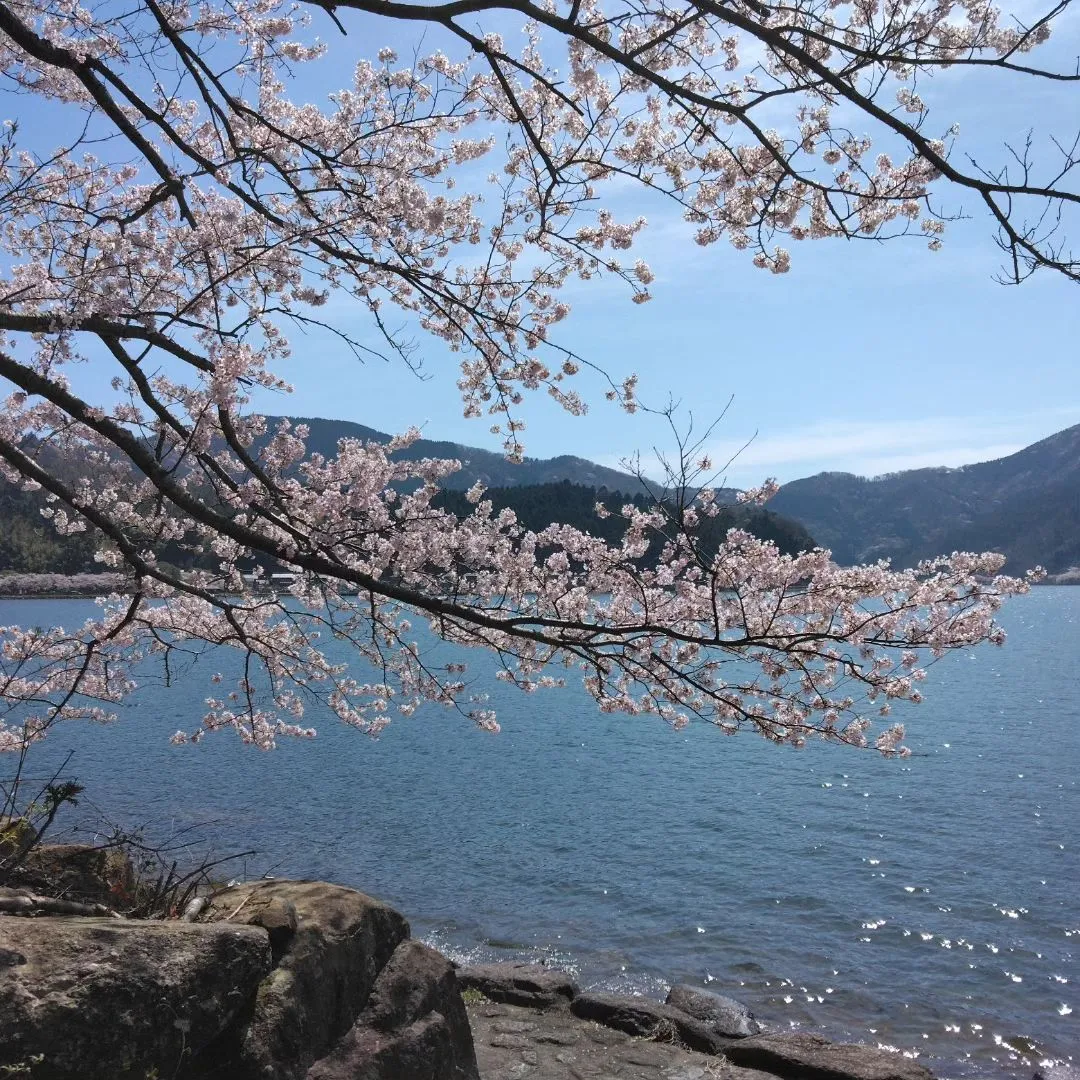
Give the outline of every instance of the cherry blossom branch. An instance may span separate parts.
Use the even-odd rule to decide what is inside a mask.
[[[587,365],[608,379],[607,396],[631,413],[641,408],[634,376],[616,382],[562,340],[567,284],[611,275],[644,304],[656,275],[643,260],[624,263],[647,223],[618,213],[604,195],[616,177],[671,199],[704,247],[726,237],[764,270],[787,272],[792,258],[774,239],[888,238],[919,231],[935,249],[950,217],[937,192],[979,192],[1018,280],[1040,266],[1078,276],[1061,234],[1076,203],[1077,142],[1058,138],[1059,167],[1039,175],[1029,143],[1002,167],[958,164],[948,141],[929,137],[921,74],[957,63],[1068,84],[1075,77],[1020,64],[1065,9],[1060,3],[1027,27],[1003,28],[999,11],[902,0],[881,13],[863,3],[613,0],[543,5],[527,0],[458,0],[432,5],[342,0],[335,16],[442,25],[470,54],[456,61],[438,51],[402,66],[391,49],[358,59],[350,84],[321,106],[287,97],[293,66],[323,57],[298,7],[276,0],[211,0],[195,9],[147,0],[74,19],[59,0],[0,1],[0,63],[11,86],[75,117],[76,140],[46,154],[12,125],[0,138],[0,378],[11,388],[0,414],[0,471],[5,481],[44,492],[44,515],[61,535],[93,528],[99,562],[124,571],[129,590],[76,632],[0,628],[0,749],[24,750],[60,720],[102,719],[131,689],[137,664],[156,658],[171,681],[175,662],[209,648],[237,651],[240,674],[180,741],[228,727],[258,746],[301,735],[304,705],[317,698],[344,722],[370,732],[428,702],[459,709],[487,729],[497,721],[456,660],[437,668],[411,633],[414,616],[451,647],[492,653],[501,677],[526,692],[564,683],[550,671],[576,668],[601,709],[656,715],[678,727],[690,717],[798,745],[811,736],[866,746],[871,712],[884,719],[894,699],[917,702],[926,658],[1003,637],[993,615],[1029,582],[998,576],[999,557],[959,553],[909,569],[836,566],[824,550],[786,556],[743,530],[709,531],[724,498],[698,435],[676,433],[668,488],[614,510],[622,531],[611,543],[558,523],[534,533],[472,488],[462,518],[438,508],[437,496],[460,462],[401,459],[416,431],[379,445],[344,439],[330,455],[311,454],[303,425],[268,425],[250,406],[254,391],[288,389],[274,372],[291,351],[285,330],[317,326],[356,356],[368,350],[363,333],[320,311],[335,294],[411,367],[413,334],[429,334],[461,358],[458,386],[466,416],[490,415],[511,460],[524,454],[520,405],[538,389],[578,416],[587,408],[571,381]],[[241,565],[288,568],[297,580],[284,597],[249,591]],[[112,396],[75,393],[65,371],[82,360],[112,377]],[[896,162],[835,117],[841,105],[869,122],[906,156]],[[477,24],[508,12],[529,18],[521,49]],[[319,635],[348,641],[367,682],[330,658]],[[779,132],[760,120],[764,106],[791,105]],[[899,753],[903,730],[893,724],[873,744]],[[163,563],[175,545],[195,560],[187,572]],[[743,496],[758,503],[774,489],[769,482]]]

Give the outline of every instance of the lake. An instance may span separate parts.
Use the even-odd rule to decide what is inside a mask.
[[[844,747],[777,748],[752,735],[727,737],[700,723],[676,734],[656,719],[602,715],[578,687],[526,696],[489,680],[504,731],[491,736],[434,707],[393,722],[377,741],[310,713],[320,737],[264,754],[222,734],[194,747],[169,746],[172,731],[197,727],[212,670],[229,668],[228,659],[205,659],[168,687],[144,685],[113,727],[63,727],[36,751],[35,772],[75,750],[70,772],[87,785],[87,799],[116,822],[147,825],[153,835],[203,821],[206,846],[221,852],[256,847],[248,872],[331,879],[380,896],[408,914],[416,934],[459,960],[540,959],[572,969],[583,986],[660,996],[672,981],[683,981],[737,996],[772,1027],[816,1030],[912,1053],[942,1077],[1029,1077],[1039,1061],[1080,1059],[1080,588],[1046,587],[1009,603],[1003,614],[1009,643],[951,655],[931,668],[921,706],[896,708],[915,756],[892,761]],[[78,600],[0,600],[0,624],[75,626],[93,606]],[[471,655],[475,671],[489,671],[485,656]]]

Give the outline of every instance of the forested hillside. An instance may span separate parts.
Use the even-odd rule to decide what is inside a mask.
[[[709,526],[708,543],[716,543],[729,526],[739,525],[791,552],[816,542],[830,548],[838,562],[849,564],[889,557],[901,567],[952,550],[999,550],[1009,557],[1006,569],[1017,574],[1038,563],[1054,574],[1080,565],[1080,424],[1002,459],[958,468],[920,469],[869,479],[845,473],[824,473],[784,485],[767,509],[728,506]],[[463,470],[449,480],[441,504],[460,515],[471,511],[462,491],[481,479],[496,508],[510,507],[526,527],[537,531],[554,522],[569,524],[614,541],[622,534],[619,518],[600,519],[593,510],[598,497],[615,510],[628,499],[645,506],[646,498],[636,477],[571,456],[528,460],[516,466],[491,451],[422,439],[402,453],[409,457],[456,457],[463,461]],[[41,494],[22,492],[0,480],[0,570],[70,573],[94,569],[94,539],[87,535],[60,538],[39,512],[45,504]],[[387,439],[374,429],[342,421],[293,418],[309,426],[311,451],[333,455],[340,438]],[[187,555],[175,545],[160,556],[185,566]]]
[[[643,509],[651,504],[642,494],[631,497],[608,493],[598,494],[594,489],[564,480],[560,482],[507,488],[493,488],[486,491],[483,498],[491,500],[495,509],[510,508],[526,528],[537,531],[553,523],[569,524],[614,543],[621,539],[624,523],[617,513],[628,501]],[[815,547],[813,538],[799,523],[760,507],[742,506],[724,506],[715,518],[705,520],[699,534],[704,550],[715,549],[730,528],[740,527],[760,538],[772,541],[784,553],[794,553]],[[461,517],[471,509],[463,493],[448,490],[440,498],[440,504]],[[604,519],[596,514],[595,506],[599,499],[612,514]]]
[[[845,473],[824,473],[784,485],[769,507],[802,522],[822,545],[830,548],[838,562],[851,564],[887,557],[903,567],[927,557],[956,550],[999,551],[1008,556],[1007,571],[1017,574],[1037,564],[1054,573],[1080,564],[1080,425],[1062,431],[1005,458],[958,468],[920,469],[869,479]]]
[[[491,499],[497,509],[511,508],[525,527],[538,532],[552,523],[567,524],[617,543],[625,526],[617,511],[628,500],[643,508],[651,503],[637,478],[570,457],[531,461],[515,466],[487,451],[425,440],[406,451],[412,456],[456,456],[470,463],[440,497],[439,505],[461,517],[473,511],[462,490],[484,476],[517,477],[517,469],[527,476],[557,476],[557,480],[490,487],[485,497]],[[27,573],[76,573],[100,568],[93,558],[96,541],[93,535],[59,536],[40,512],[46,504],[40,492],[24,492],[0,479],[0,570]],[[706,548],[715,548],[728,529],[736,525],[773,542],[785,553],[813,547],[812,538],[800,524],[758,507],[729,506],[707,522],[701,535]],[[312,426],[312,452],[333,453],[339,437],[387,438],[374,430],[332,421],[302,421]],[[183,567],[192,566],[192,558],[182,544],[172,543],[157,553],[160,561]],[[614,514],[602,519],[594,510],[599,498]],[[574,483],[561,472],[582,479]],[[617,486],[597,484],[599,478]]]
[[[86,534],[61,537],[41,513],[46,501],[40,493],[23,492],[0,478],[0,570],[15,570],[27,573],[50,573],[71,574],[94,569],[96,565],[93,560],[94,540]]]

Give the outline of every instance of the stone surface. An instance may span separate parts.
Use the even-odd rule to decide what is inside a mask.
[[[252,999],[272,963],[267,933],[257,927],[87,918],[0,916],[0,1065],[17,1065],[39,1054],[44,1056],[32,1073],[35,1080],[143,1080],[156,1069],[159,1075],[173,1077],[214,1043]]]
[[[408,924],[398,912],[359,892],[319,882],[267,881],[234,887],[217,894],[199,922],[161,922],[84,918],[0,918],[0,1065],[18,1066],[44,1054],[31,1073],[38,1080],[145,1080],[149,1076],[196,1080],[479,1080],[469,1023],[452,964],[437,952],[408,938]]]
[[[218,1069],[205,1075],[251,1080],[298,1080],[347,1033],[366,1004],[378,977],[400,943],[408,937],[409,927],[403,916],[390,907],[358,891],[326,883],[305,881],[262,881],[235,886],[217,895],[201,920],[228,919],[231,924],[262,925],[261,920],[271,919],[278,939],[275,968],[259,985],[252,1012],[235,1048],[220,1048]],[[295,914],[295,929],[289,929]]]
[[[299,915],[295,903],[288,899],[275,894],[271,888],[265,888],[260,892],[256,891],[245,893],[241,901],[243,905],[226,914],[229,921],[262,927],[268,933],[276,967],[288,950],[299,925]],[[203,909],[205,919],[221,911],[221,906],[211,903]],[[234,895],[230,892],[221,896]]]
[[[481,1080],[775,1080],[762,1074],[732,1065],[723,1058],[701,1054],[676,1043],[650,1041],[579,1018],[567,1009],[547,1009],[539,1011],[508,1005],[499,1006],[497,1015],[489,1015],[493,1007],[479,1001],[467,1006],[475,1041]],[[504,1044],[496,1027],[514,1023],[523,1046]]]
[[[734,999],[702,989],[680,984],[672,987],[667,996],[666,1003],[707,1024],[719,1035],[736,1038],[758,1035],[762,1029],[747,1007]]]
[[[457,972],[459,984],[463,990],[470,989],[478,991],[490,1000],[534,1008],[546,1008],[566,1005],[578,991],[570,975],[563,971],[538,965],[492,963],[481,965],[459,967]]]
[[[731,1040],[717,1034],[706,1024],[669,1005],[659,1003],[649,999],[597,992],[582,992],[573,999],[570,1008],[575,1015],[638,1037],[668,1041],[680,1041],[689,1048],[709,1054],[721,1053]]]
[[[351,1029],[327,1056],[315,1063],[307,1073],[308,1080],[479,1080],[469,1021],[459,991],[453,967],[445,957],[419,942],[408,940],[399,945],[376,981],[367,1004]]]
[[[348,1034],[341,1047],[315,1064],[306,1075],[308,1080],[406,1080],[446,1080],[440,1063],[453,1053],[449,1033],[439,1014],[430,1015],[402,1029],[387,1034],[371,1028],[356,1029]]]
[[[134,898],[135,878],[132,863],[125,853],[115,848],[105,848],[78,844],[41,845],[28,853],[10,883],[50,897],[100,904],[121,909]]]
[[[732,1042],[724,1054],[737,1065],[772,1073],[788,1080],[933,1080],[932,1074],[923,1066],[901,1055],[862,1045],[833,1043],[810,1033],[764,1035]]]

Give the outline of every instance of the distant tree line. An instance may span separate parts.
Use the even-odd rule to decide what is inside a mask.
[[[644,492],[633,496],[608,492],[564,480],[545,484],[487,489],[483,497],[491,501],[495,510],[508,509],[513,511],[524,528],[538,532],[554,522],[569,525],[613,543],[621,539],[626,525],[619,512],[627,503],[644,510],[654,505],[656,501]],[[714,552],[730,528],[741,528],[761,539],[772,541],[782,553],[793,554],[815,547],[814,540],[800,523],[757,506],[722,506],[716,518],[704,518],[697,530],[701,550],[705,553]],[[461,518],[473,509],[462,491],[443,491],[436,503]],[[595,507],[599,501],[610,514],[605,517],[598,514]]]

